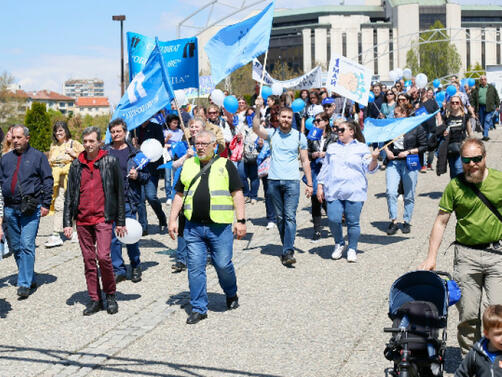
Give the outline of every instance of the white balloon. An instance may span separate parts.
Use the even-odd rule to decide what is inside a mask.
[[[175,90],[174,92],[178,105],[181,106],[185,105],[188,103],[184,90],[180,89],[179,90]]]
[[[162,157],[163,153],[163,148],[161,144],[158,140],[151,138],[144,141],[141,146],[141,150],[146,157],[152,162],[154,162],[158,160]]]
[[[135,219],[130,218],[126,218],[126,222],[125,220],[127,232],[123,237],[121,237],[116,234],[118,240],[124,244],[132,244],[137,243],[140,239],[142,235],[142,228],[140,223]]]
[[[218,106],[223,106],[223,104],[225,96],[223,92],[219,89],[214,89],[216,90],[213,90],[210,96],[211,100]]]
[[[396,75],[394,70],[391,70],[389,73],[389,79],[394,82],[397,80]]]
[[[412,73],[411,69],[407,68],[406,67],[403,71],[403,78],[406,80],[410,80],[412,77]]]
[[[421,89],[426,87],[428,80],[427,76],[423,73],[420,73],[416,76],[415,81],[417,87]]]
[[[395,69],[396,80],[398,80],[402,78],[403,74],[403,70],[399,68]]]
[[[273,83],[271,87],[273,96],[274,95],[278,95],[278,96],[282,94],[283,93],[283,89],[282,85],[278,83]]]

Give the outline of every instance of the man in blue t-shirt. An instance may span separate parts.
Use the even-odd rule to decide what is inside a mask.
[[[268,141],[271,149],[271,157],[268,178],[269,190],[276,213],[277,224],[283,246],[281,258],[283,265],[289,266],[297,262],[294,256],[294,243],[296,231],[296,212],[299,200],[300,190],[300,174],[298,164],[298,155],[300,157],[307,182],[306,196],[310,197],[313,192],[310,166],[307,149],[307,141],[304,135],[292,128],[293,110],[285,107],[280,110],[279,117],[279,125],[277,129],[263,127],[259,116],[255,116],[253,123],[253,131],[260,137]],[[256,114],[260,114],[263,104],[263,100],[260,96],[256,101]]]

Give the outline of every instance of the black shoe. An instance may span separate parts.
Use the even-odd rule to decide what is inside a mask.
[[[239,300],[237,295],[233,297],[227,297],[226,300],[227,309],[230,310],[237,309],[239,306]]]
[[[186,265],[181,262],[177,261],[179,262],[177,262],[171,266],[173,274],[174,273],[179,273],[185,270],[186,270]]]
[[[134,283],[140,282],[142,279],[142,272],[140,267],[139,266],[135,268],[132,268],[131,277],[131,281]]]
[[[167,223],[159,223],[159,233],[164,234],[167,230],[168,228]]]
[[[18,287],[17,294],[19,297],[19,299],[27,299],[30,294],[30,288],[26,287]]]
[[[146,236],[150,234],[149,233],[148,230],[145,229],[144,231],[143,229],[142,236]]]
[[[33,280],[30,286],[30,289],[33,290],[37,288],[38,286],[36,282],[34,281]]]
[[[196,312],[192,312],[185,322],[188,324],[195,324],[201,321],[202,320],[207,318],[207,314],[203,314]]]
[[[84,316],[88,316],[96,313],[103,309],[102,301],[100,300],[98,301],[91,301],[86,307],[83,312],[83,314]]]
[[[281,256],[281,261],[284,266],[289,266],[295,263],[296,263],[296,259],[294,258],[293,253],[289,253]]]
[[[488,141],[491,139],[488,137],[483,137],[482,140],[484,141]]]
[[[314,231],[313,237],[312,238],[312,242],[316,242],[320,240],[321,238],[321,232],[319,231]]]
[[[117,284],[123,281],[127,280],[127,278],[125,274],[121,274],[117,275],[114,275],[116,284]]]
[[[107,294],[106,296],[107,308],[107,312],[110,314],[114,314],[118,312],[118,305],[116,301],[115,296],[114,294]]]
[[[391,222],[389,225],[388,229],[386,231],[387,235],[393,235],[398,231],[398,227],[397,223]]]
[[[405,222],[404,222],[402,226],[402,233],[406,234],[411,232],[411,228],[410,224],[409,224]]]

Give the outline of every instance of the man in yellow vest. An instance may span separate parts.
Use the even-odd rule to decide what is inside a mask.
[[[175,186],[176,194],[171,207],[169,222],[169,234],[174,240],[178,232],[178,224],[177,217],[182,209],[187,221],[183,234],[188,250],[187,265],[192,311],[187,320],[187,324],[195,324],[207,317],[206,264],[208,251],[216,270],[220,285],[225,292],[227,309],[236,309],[239,305],[238,300],[235,270],[232,262],[233,244],[233,232],[240,240],[246,233],[244,197],[242,191],[242,184],[237,169],[231,161],[215,155],[216,139],[215,135],[208,131],[202,131],[196,136],[195,144],[197,155],[188,159],[184,162],[179,181]],[[237,219],[232,233],[232,224],[234,220],[234,208]]]

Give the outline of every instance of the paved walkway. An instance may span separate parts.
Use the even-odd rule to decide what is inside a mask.
[[[17,270],[12,256],[0,261],[0,375],[7,376],[335,376],[343,377],[384,376],[384,370],[392,365],[382,355],[389,336],[381,330],[391,323],[387,317],[389,288],[393,281],[405,272],[415,269],[426,255],[429,235],[439,199],[448,179],[446,175],[439,177],[434,173],[420,174],[411,234],[405,235],[400,232],[391,237],[385,235],[388,219],[385,195],[385,174],[381,171],[370,177],[368,198],[361,219],[362,233],[357,264],[348,264],[345,258],[335,262],[329,258],[334,245],[324,218],[323,240],[317,244],[310,243],[312,228],[308,199],[302,197],[298,212],[297,263],[294,268],[285,268],[279,262],[280,244],[277,230],[265,230],[264,201],[247,206],[248,234],[245,240],[235,241],[234,262],[236,266],[241,307],[234,311],[226,312],[225,298],[218,285],[214,269],[208,267],[209,318],[194,326],[184,324],[189,310],[186,273],[171,274],[175,243],[166,235],[158,235],[156,225],[150,225],[151,236],[143,237],[140,245],[144,271],[142,283],[122,282],[118,286],[119,313],[111,317],[104,311],[90,317],[81,316],[87,297],[82,260],[78,245],[69,243],[53,250],[42,247],[50,234],[52,218],[43,218],[39,232],[36,267],[40,288],[25,301],[17,301],[15,283]],[[460,360],[456,336],[457,311],[453,307],[449,313],[446,376],[452,376]],[[488,144],[488,165],[502,170],[502,132],[496,130]],[[438,268],[451,271],[452,249],[446,250],[453,238],[454,224],[451,220],[440,254]]]

